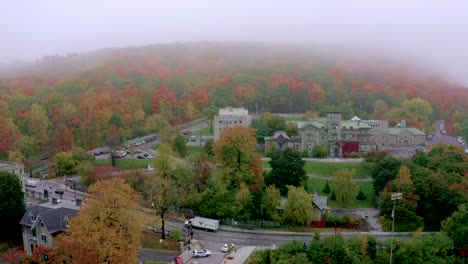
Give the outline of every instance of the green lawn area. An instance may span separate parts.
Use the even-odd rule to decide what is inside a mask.
[[[333,175],[334,172],[341,169],[355,169],[355,178],[370,178],[373,164],[365,162],[359,163],[353,163],[349,162],[349,163],[343,162],[345,163],[323,162],[306,162],[304,169],[305,169],[306,173],[310,174]],[[268,161],[262,161],[262,165],[264,169],[268,170],[272,169]]]
[[[356,195],[360,188],[362,188],[363,192],[366,196],[366,200],[361,200],[353,199],[353,203],[351,204],[350,208],[364,208],[375,207],[374,202],[374,192],[372,184],[372,181],[354,181],[357,187]],[[317,190],[318,194],[321,195],[328,196],[328,205],[332,208],[337,208],[342,207],[338,202],[330,199],[332,193],[326,194],[322,191],[324,188],[327,180],[314,178],[309,178],[307,182],[308,190],[312,190],[310,191],[313,192],[313,190]],[[333,189],[336,187],[333,181],[329,181],[330,188]]]
[[[207,126],[195,131],[193,131],[192,135],[211,135],[214,134],[210,132],[210,126]]]
[[[337,162],[306,162],[305,167],[306,172],[310,174],[333,175],[337,171],[341,169],[355,169],[355,178],[370,178],[373,165],[372,163],[364,162],[357,163]]]
[[[203,149],[203,144],[202,146],[198,145],[194,146],[186,146],[187,150],[187,156],[197,155],[203,152],[204,152]]]
[[[117,159],[116,162],[116,166],[121,169],[125,170],[134,169],[142,169],[147,168],[148,164],[150,164],[154,163],[154,159]],[[95,165],[100,166],[111,166],[111,160],[109,159],[96,159],[94,163]]]
[[[142,238],[141,243],[142,248],[156,249],[161,250],[177,251],[180,249],[179,246],[179,242],[172,239],[166,237],[166,238],[163,243],[160,243],[160,238],[161,238],[159,234],[156,234],[147,232],[143,232],[142,234]]]

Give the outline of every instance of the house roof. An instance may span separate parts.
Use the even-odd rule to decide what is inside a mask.
[[[319,209],[321,211],[330,209],[330,207],[328,207],[328,197],[326,196],[321,196],[315,193],[313,195],[313,204],[317,206]],[[280,198],[280,206],[277,206],[277,209],[284,209],[286,201],[287,202],[288,199],[286,198]]]
[[[362,120],[349,120],[347,121],[342,121],[341,125],[342,125],[343,129],[344,127],[348,128],[353,127],[353,129],[361,129],[368,128],[370,129],[371,127],[367,124],[366,123],[361,121]]]
[[[326,196],[321,196],[317,194],[314,194],[313,197],[313,202],[319,209],[321,211],[331,209],[328,206],[328,197]]]
[[[378,131],[371,131],[372,134],[384,134],[393,135],[397,136],[402,134],[406,132],[412,135],[418,135],[425,136],[426,134],[420,130],[416,128],[412,127],[393,127],[391,128],[390,128]]]
[[[286,132],[282,131],[276,131],[273,136],[269,137],[265,137],[265,140],[269,140],[281,138],[286,139],[290,139],[290,138],[287,134]]]
[[[67,230],[66,223],[69,218],[76,216],[79,210],[79,207],[73,204],[61,202],[57,204],[54,204],[51,202],[46,203],[34,206],[27,209],[20,222],[20,224],[27,228],[33,228],[41,222],[43,222],[45,226],[51,234],[53,234],[61,231],[64,232]]]

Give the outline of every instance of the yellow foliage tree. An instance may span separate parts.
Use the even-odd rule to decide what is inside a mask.
[[[63,241],[76,242],[92,251],[97,257],[99,263],[136,263],[140,249],[142,217],[136,211],[141,208],[138,203],[139,197],[137,193],[122,179],[110,179],[112,180],[99,181],[90,186],[88,190],[88,200],[83,206],[77,216],[69,220],[69,233],[63,237]]]

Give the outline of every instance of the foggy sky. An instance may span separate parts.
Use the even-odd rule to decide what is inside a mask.
[[[328,45],[336,47],[352,46],[364,53],[371,50],[431,67],[468,86],[468,1],[404,0],[383,1],[377,0],[325,0],[321,1],[301,0],[241,0],[233,1],[211,0],[63,0],[6,0],[0,3],[0,63],[18,60],[32,60],[47,55],[92,51],[99,48],[148,45],[160,43],[210,41],[238,41]]]

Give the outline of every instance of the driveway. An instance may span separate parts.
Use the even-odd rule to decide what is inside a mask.
[[[379,222],[378,221],[379,216],[379,212],[377,209],[373,208],[355,208],[351,209],[339,208],[332,208],[332,213],[338,216],[348,215],[352,215],[367,219],[367,227],[368,231],[379,232],[383,232],[383,230]]]

